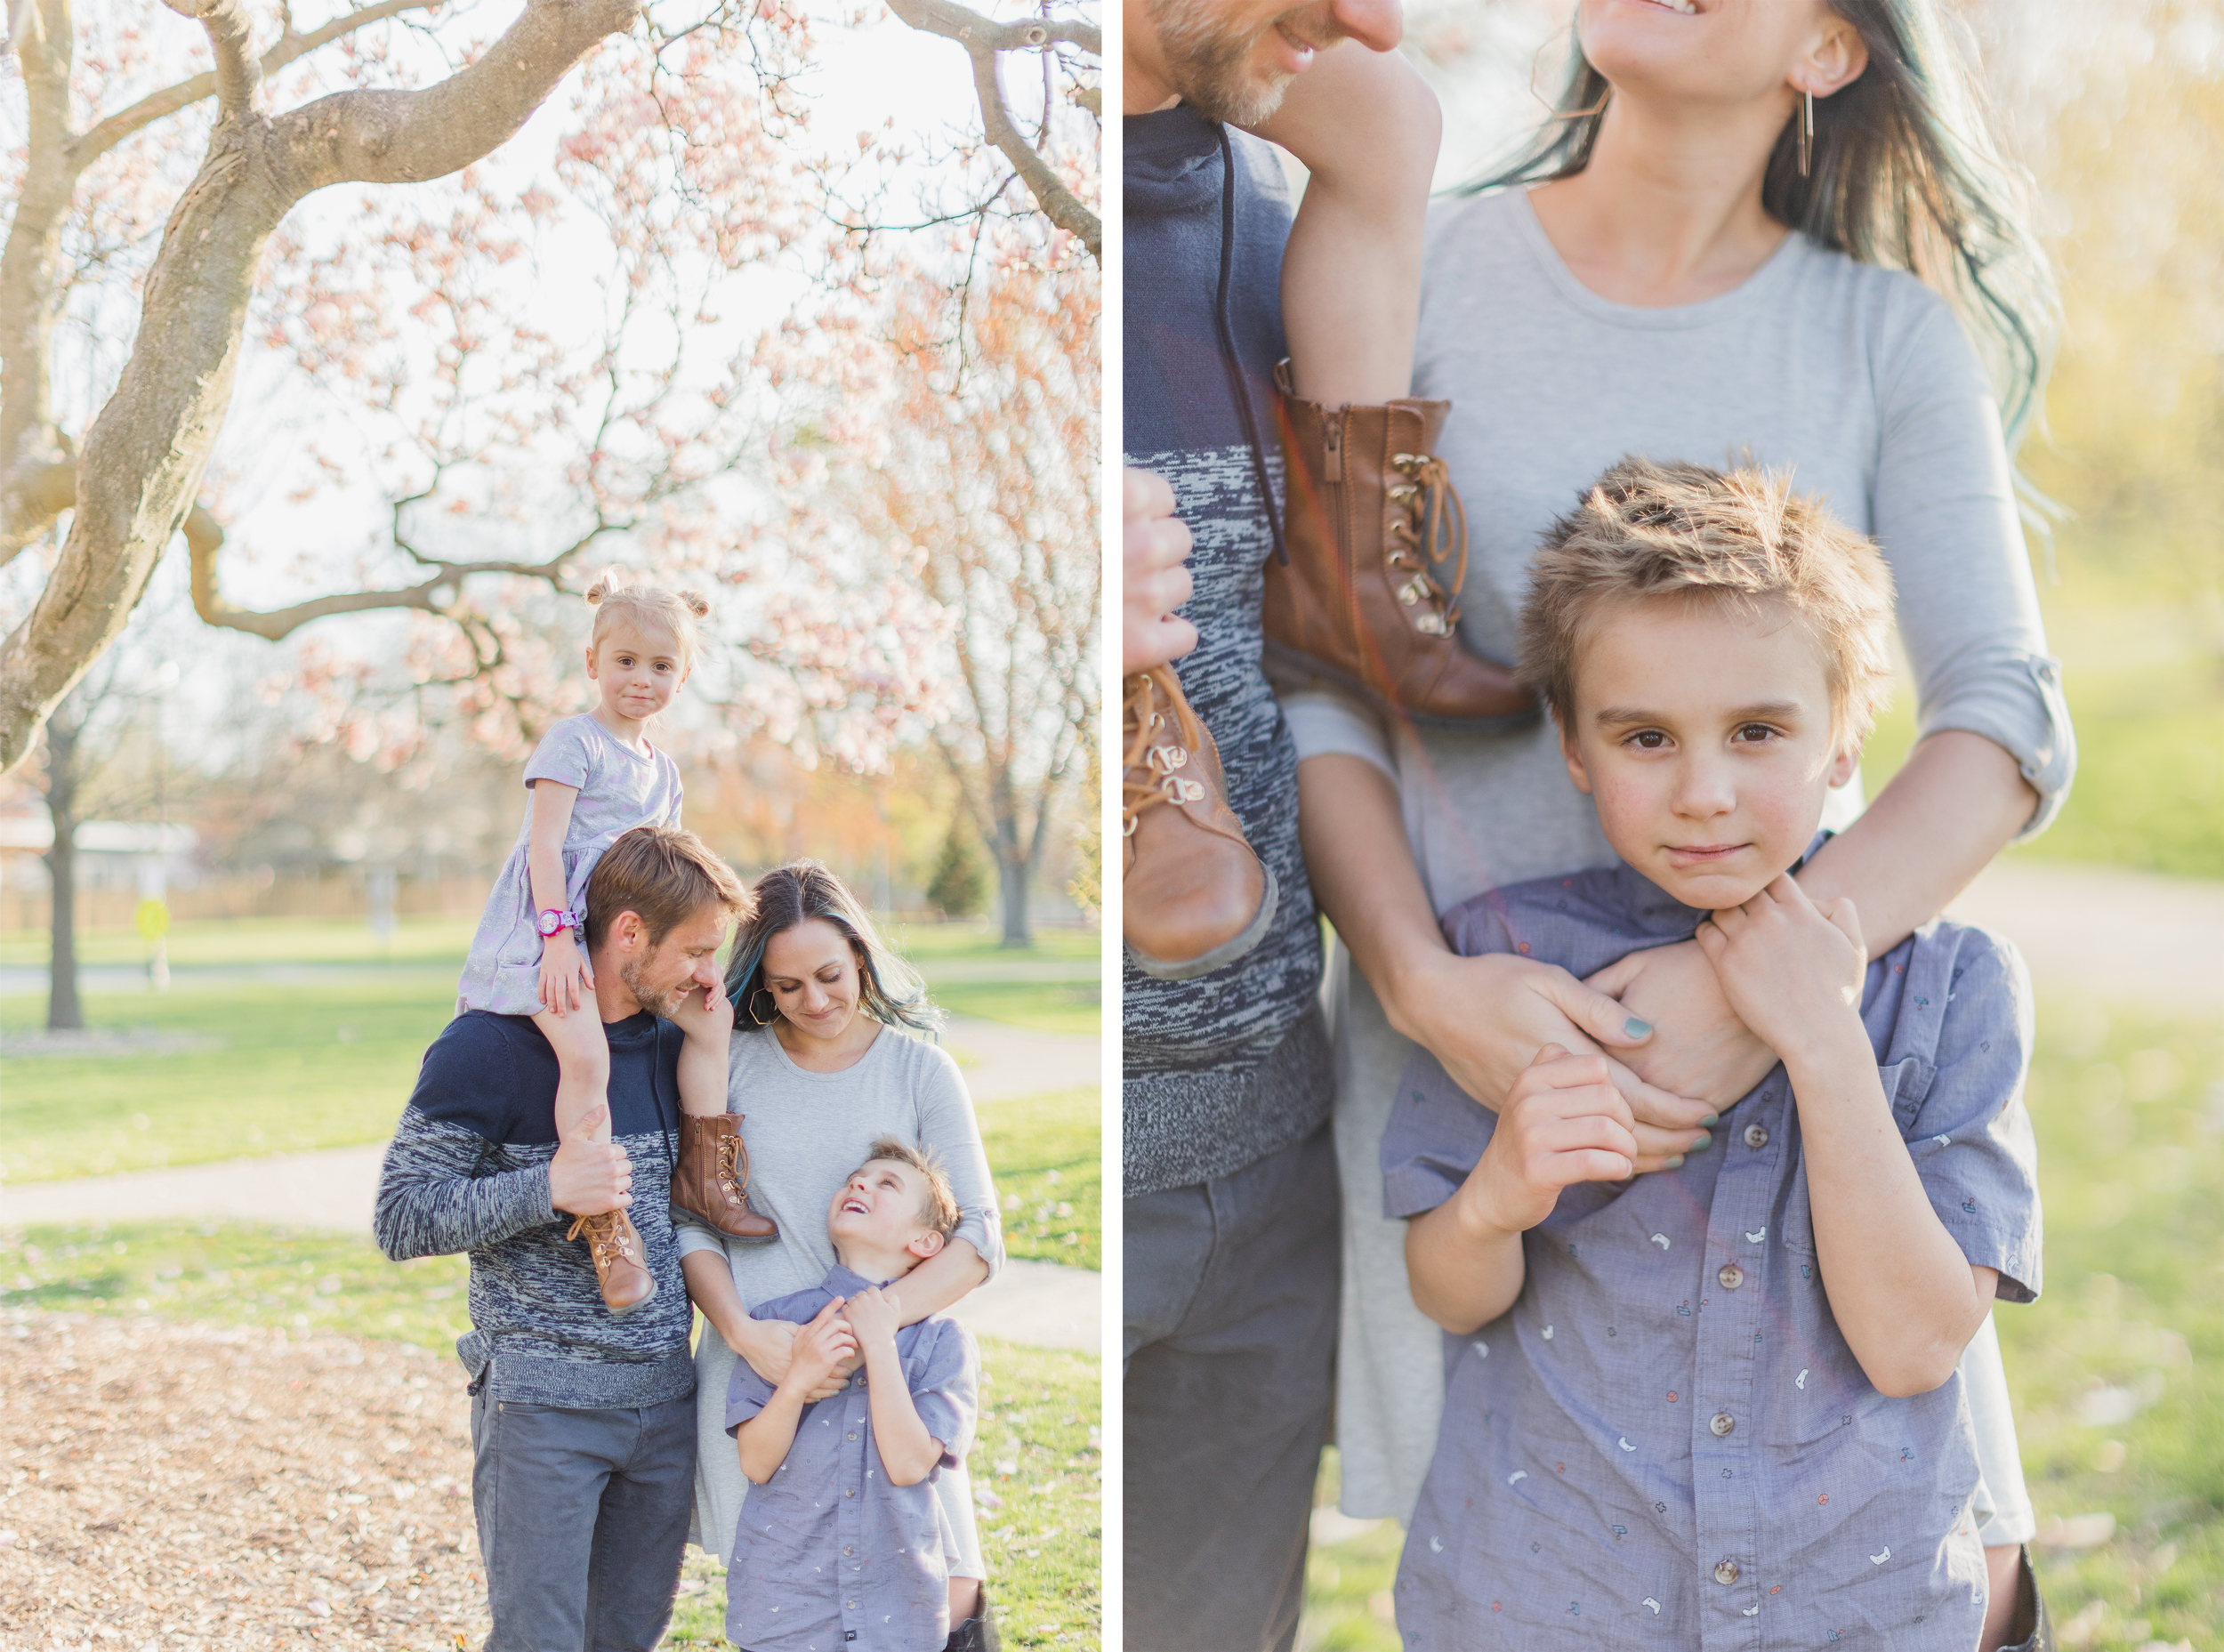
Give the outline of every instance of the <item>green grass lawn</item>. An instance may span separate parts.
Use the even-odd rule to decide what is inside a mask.
[[[396,1266],[360,1237],[214,1222],[34,1229],[10,1235],[0,1267],[0,1309],[33,1308],[285,1329],[302,1336],[337,1334],[413,1343],[445,1354],[468,1325],[463,1298],[468,1267],[462,1257],[434,1257]],[[1007,1644],[1093,1649],[1100,1646],[1097,1581],[1100,1566],[1100,1361],[1085,1355],[985,1341],[981,1424],[969,1462],[976,1484],[1000,1502],[981,1511],[982,1534]],[[723,1578],[709,1558],[690,1550],[687,1586],[668,1645],[722,1645]]]
[[[1102,1268],[1100,1092],[1092,1088],[994,1104],[979,1111],[984,1144],[1004,1207],[1006,1254],[1092,1269]]]
[[[2070,796],[2056,823],[2037,839],[2006,851],[2014,857],[2104,865],[2224,880],[2224,660],[2187,642],[2185,615],[2153,602],[2146,594],[2066,561],[2062,585],[2040,587],[2051,642],[2063,662],[2064,687],[2078,743],[2078,770]],[[1903,679],[1864,756],[1864,785],[1872,798],[1903,762],[1915,729],[1913,688]]]
[[[449,1018],[467,925],[405,925],[395,949],[412,961],[381,963],[364,928],[290,919],[182,927],[172,956],[178,964],[355,963],[340,980],[307,973],[295,981],[237,980],[199,985],[183,972],[173,991],[88,994],[86,1018],[96,1029],[146,1027],[189,1038],[190,1046],[149,1054],[78,1058],[0,1058],[0,1172],[15,1182],[197,1163],[230,1156],[376,1142],[390,1134],[411,1089],[423,1050]],[[963,979],[938,996],[956,1012],[1038,1030],[1093,1034],[1100,1025],[1096,982]],[[1034,962],[1035,954],[1000,954],[972,925],[919,930],[942,949],[922,960],[931,981],[935,963],[965,956]],[[47,1005],[44,994],[0,997],[0,1038],[42,1027]],[[1052,957],[1093,955],[1093,932],[1053,932]],[[98,956],[113,948],[101,938],[87,947]]]
[[[2107,1535],[2091,1547],[2039,1547],[2040,1582],[2065,1646],[2131,1652],[2149,1643],[2224,1646],[2224,1019],[2163,1017],[2043,996],[2029,1100],[2039,1136],[2046,1231],[2044,1292],[2038,1304],[1997,1309],[2029,1483],[2044,1535]],[[1353,1652],[1397,1652],[1388,1597],[1401,1540],[1395,1524],[1384,1521],[1312,1551],[1301,1648]],[[1323,1472],[1322,1502],[1334,1498],[1334,1456]]]

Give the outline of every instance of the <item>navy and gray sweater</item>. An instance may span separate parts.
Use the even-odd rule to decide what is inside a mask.
[[[1315,909],[1297,839],[1296,749],[1261,669],[1264,566],[1275,549],[1269,504],[1282,486],[1270,374],[1284,351],[1278,279],[1293,214],[1279,165],[1268,146],[1182,107],[1124,120],[1124,461],[1165,477],[1193,537],[1194,595],[1180,611],[1200,631],[1198,648],[1176,664],[1184,691],[1216,741],[1235,814],[1280,883],[1280,903],[1270,932],[1257,948],[1225,968],[1189,981],[1163,981],[1126,967],[1123,982],[1124,1191],[1130,1197],[1226,1175],[1302,1138],[1326,1116],[1333,1088],[1329,1056],[1317,1003],[1322,951]]]
[[[650,1301],[620,1318],[605,1308],[587,1243],[564,1237],[572,1220],[552,1208],[548,1168],[558,1142],[552,1111],[560,1073],[554,1052],[530,1019],[471,1011],[454,1019],[428,1049],[415,1091],[383,1161],[373,1224],[379,1245],[393,1260],[463,1252],[470,1257],[469,1310],[473,1330],[457,1341],[458,1357],[475,1382],[485,1377],[496,1398],[569,1408],[637,1407],[692,1394],[691,1318],[667,1205],[681,1126],[677,1071],[683,1035],[646,1011],[604,1027],[611,1055],[608,1094],[614,1141],[627,1151],[633,1173],[631,1214],[659,1289]]]

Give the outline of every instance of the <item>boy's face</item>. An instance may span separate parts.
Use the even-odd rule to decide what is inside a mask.
[[[1820,648],[1803,622],[1789,608],[1773,601],[1745,614],[1713,600],[1670,596],[1611,605],[1592,621],[1576,663],[1574,725],[1562,730],[1564,752],[1576,787],[1594,797],[1605,834],[1619,856],[1672,897],[1690,907],[1715,910],[1744,903],[1799,859],[1818,824],[1828,791],[1851,778],[1859,753],[1833,745],[1830,700]]]
[[[830,1205],[828,1233],[846,1260],[855,1253],[859,1259],[882,1259],[905,1269],[939,1252],[944,1243],[943,1235],[920,1220],[926,1190],[925,1180],[915,1168],[897,1160],[874,1159],[854,1171]]]

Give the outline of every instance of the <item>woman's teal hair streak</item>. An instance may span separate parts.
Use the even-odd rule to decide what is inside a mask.
[[[737,1028],[759,1027],[749,1002],[762,987],[762,956],[770,939],[814,919],[826,921],[844,935],[858,966],[860,1010],[882,1023],[932,1034],[943,1019],[941,1011],[930,1003],[924,981],[912,966],[884,943],[863,905],[834,874],[819,862],[805,859],[770,871],[752,887],[754,912],[737,933],[725,977],[726,992],[736,1006]]]
[[[1833,11],[1856,28],[1867,46],[1868,64],[1858,79],[1814,105],[1815,133],[1809,176],[1799,173],[1797,112],[1777,143],[1764,176],[1762,203],[1770,214],[1823,246],[1862,262],[1914,272],[1952,302],[1994,375],[2009,450],[2014,454],[2037,415],[2059,325],[2060,305],[2051,268],[2020,209],[2027,182],[1997,149],[1970,66],[1974,47],[1952,36],[1938,0],[1827,0]],[[1600,127],[1608,83],[1585,58],[1577,41],[1555,117],[1511,159],[1457,192],[1470,194],[1573,175],[1588,165]]]

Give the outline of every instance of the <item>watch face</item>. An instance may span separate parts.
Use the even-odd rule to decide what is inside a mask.
[[[552,938],[563,926],[563,915],[552,909],[541,912],[536,918],[536,928],[540,935],[545,938]]]

